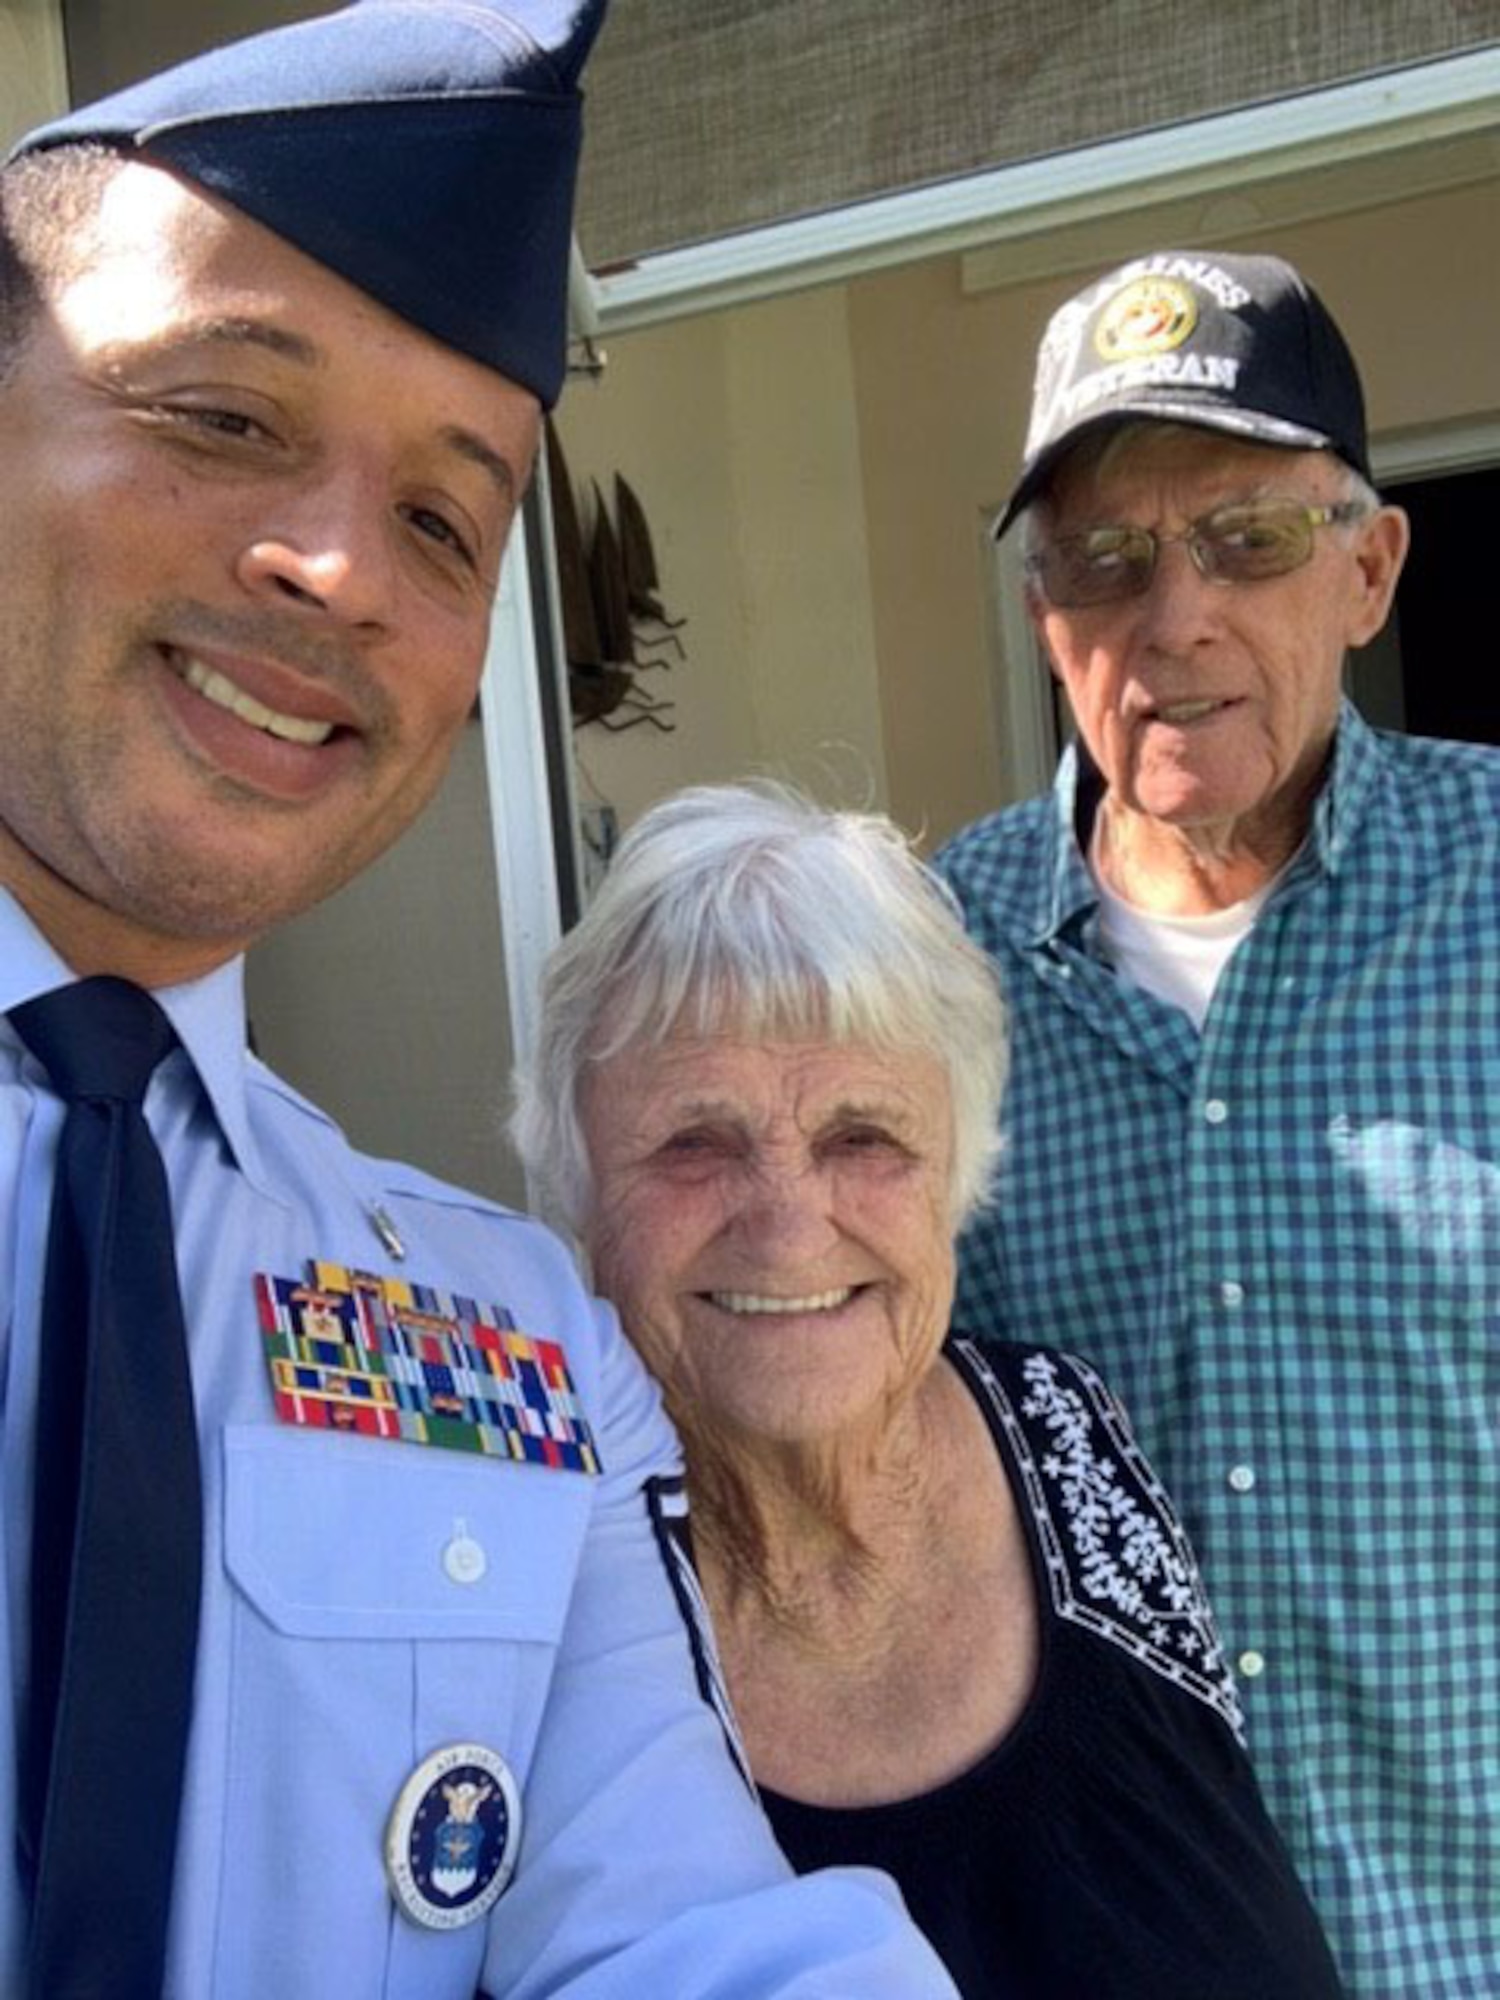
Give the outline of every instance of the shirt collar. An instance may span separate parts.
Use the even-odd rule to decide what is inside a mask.
[[[1348,700],[1341,704],[1330,777],[1321,791],[1314,809],[1312,844],[1320,867],[1332,876],[1338,873],[1353,841],[1373,806],[1385,761],[1378,735]]]
[[[1044,867],[1038,870],[1036,892],[1028,928],[1033,944],[1046,946],[1071,925],[1085,921],[1098,910],[1098,892],[1085,860],[1090,830],[1102,791],[1101,777],[1080,742],[1074,740],[1062,753],[1052,788]]]
[[[246,1030],[243,991],[243,959],[236,957],[198,980],[155,990],[155,997],[168,1016],[197,1073],[238,1167],[256,1187],[269,1192],[262,1160],[251,1128],[246,1093]],[[77,977],[9,893],[0,888],[0,1012],[73,981]],[[6,1036],[15,1033],[4,1023]]]
[[[0,888],[0,1011],[4,1011],[69,982],[75,977],[7,890]]]
[[[247,1095],[247,1036],[243,984],[244,958],[237,956],[196,981],[157,990],[155,996],[171,1020],[209,1098],[224,1137],[242,1173],[259,1191],[272,1193],[251,1124]]]

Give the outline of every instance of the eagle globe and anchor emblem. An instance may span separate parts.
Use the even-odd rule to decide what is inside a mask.
[[[394,1900],[407,1918],[426,1929],[453,1929],[478,1920],[491,1909],[513,1876],[520,1838],[521,1810],[518,1788],[502,1757],[481,1744],[450,1745],[426,1758],[404,1785],[390,1816],[386,1839],[387,1872]]]

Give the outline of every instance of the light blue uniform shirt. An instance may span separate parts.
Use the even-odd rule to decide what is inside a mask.
[[[566,1995],[572,2000],[917,2000],[954,1991],[880,1876],[859,1870],[792,1879],[697,1687],[691,1649],[642,1496],[646,1479],[678,1470],[677,1448],[652,1387],[607,1309],[586,1295],[564,1248],[540,1226],[407,1168],[358,1156],[328,1120],[245,1052],[240,967],[234,962],[200,982],[159,994],[183,1042],[154,1078],[146,1107],[171,1183],[200,1429],[206,1536],[200,1651],[170,1941],[168,1994],[180,2000],[471,2000]],[[301,1278],[312,1258],[419,1282],[510,1308],[520,1329],[561,1342],[600,1450],[602,1476],[285,1424],[275,1416],[255,1299],[255,1274]],[[7,1589],[0,1597],[14,1695],[12,1741],[25,1722],[27,1589],[39,1302],[61,1104],[0,1017],[0,1335],[3,1339],[3,1510]],[[395,1907],[382,1860],[386,1822],[406,1779],[436,1749],[474,1741],[500,1754],[520,1787],[524,1821],[516,1875],[488,1918],[448,1931],[419,1928]],[[66,982],[70,975],[10,900],[0,892],[0,1010]],[[14,1866],[0,1874],[0,1992],[18,1991],[27,1915]],[[15,1758],[0,1755],[0,1811],[14,1828]],[[399,1263],[375,1231],[372,1208],[386,1211],[407,1252]]]

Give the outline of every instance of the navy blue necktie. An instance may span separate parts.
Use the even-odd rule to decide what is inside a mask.
[[[202,1565],[202,1510],[195,1420],[166,1174],[141,1106],[152,1072],[176,1041],[166,1017],[148,993],[119,979],[93,977],[12,1009],[8,1018],[66,1103],[53,1191],[41,1331],[31,1588],[32,1664],[19,1831],[22,1866],[34,1886],[28,1993],[36,2000],[155,2000],[160,1993],[196,1649]]]

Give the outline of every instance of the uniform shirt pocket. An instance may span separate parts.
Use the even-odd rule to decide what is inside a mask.
[[[226,1433],[225,1563],[237,1588],[273,1629],[292,1637],[346,1639],[487,1638],[555,1645],[562,1629],[590,1507],[590,1483],[579,1475],[400,1444],[308,1437],[258,1427]]]
[[[207,1593],[195,1751],[201,1827],[217,1825],[218,1913],[215,1964],[256,1966],[260,1992],[473,1994],[484,1925],[443,1935],[418,1933],[394,1910],[383,1862],[383,1832],[399,1791],[417,1767],[446,1745],[477,1742],[503,1758],[524,1795],[591,1512],[594,1482],[571,1473],[421,1447],[256,1426],[224,1432],[223,1569],[228,1588]]]

